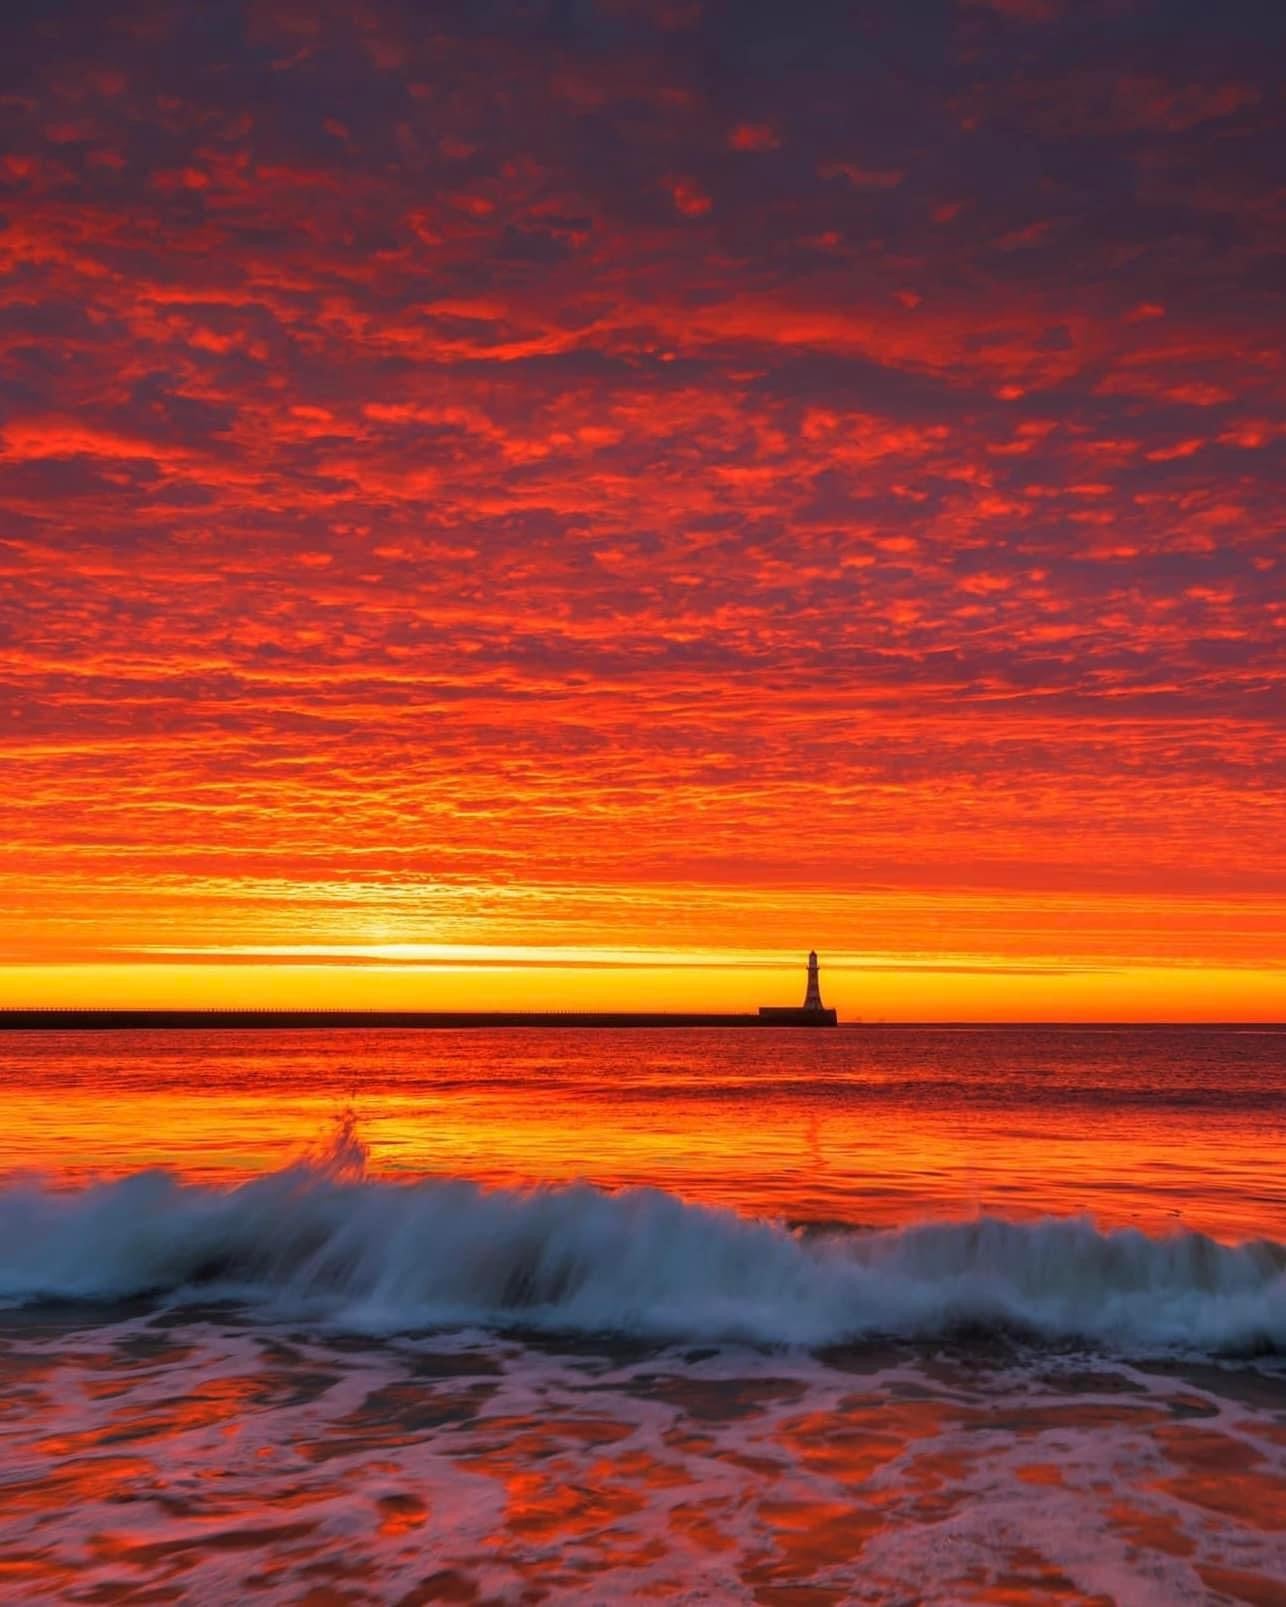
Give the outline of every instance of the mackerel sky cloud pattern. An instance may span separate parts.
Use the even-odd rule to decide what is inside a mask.
[[[999,0],[890,6],[669,3],[665,2],[21,5],[11,17],[0,101],[0,646],[7,782],[0,890],[8,959],[86,959],[153,946],[383,942],[557,943],[777,947],[1225,965],[1286,964],[1282,293],[1285,10],[1250,0]]]

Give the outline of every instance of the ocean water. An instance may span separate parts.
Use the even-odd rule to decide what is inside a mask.
[[[1271,1029],[844,1029],[804,1031],[547,1031],[6,1034],[0,1053],[0,1596],[22,1602],[899,1602],[1286,1603],[1286,1031]]]

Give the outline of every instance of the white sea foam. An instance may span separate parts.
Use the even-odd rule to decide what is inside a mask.
[[[993,1218],[809,1237],[647,1188],[607,1193],[587,1185],[521,1190],[485,1189],[461,1179],[402,1185],[363,1179],[351,1148],[229,1190],[195,1186],[154,1170],[71,1193],[31,1185],[0,1190],[0,1297],[12,1304],[57,1299],[112,1301],[152,1293],[179,1300],[229,1295],[262,1308],[365,1331],[393,1331],[462,1324],[616,1334],[681,1341],[733,1340],[819,1347],[879,1335],[930,1337],[966,1329],[1015,1330],[1050,1340],[1088,1340],[1128,1353],[1174,1348],[1202,1352],[1286,1351],[1286,1245],[1265,1241],[1230,1247],[1193,1232],[1155,1239],[1133,1230],[1102,1232],[1086,1218],[1014,1222]]]

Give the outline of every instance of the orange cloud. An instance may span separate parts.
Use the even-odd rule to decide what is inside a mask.
[[[444,23],[431,39],[381,3],[360,20],[264,7],[206,71],[174,6],[147,50],[124,34],[82,63],[36,57],[0,183],[0,361],[8,406],[0,435],[0,738],[10,802],[0,863],[0,931],[10,962],[81,963],[210,945],[441,943],[602,946],[603,934],[672,948],[865,949],[877,932],[883,965],[948,951],[963,963],[1268,972],[1282,962],[1283,612],[1278,604],[1281,376],[1271,178],[1205,126],[1268,117],[1256,70],[1206,21],[1211,64],[1138,62],[1123,24],[1108,71],[1066,76],[1062,11],[1037,6],[1038,31],[967,17],[930,73],[891,7],[859,93],[826,48],[759,77],[755,19],[734,37],[701,10],[673,26],[647,11],[557,48]],[[268,104],[255,88],[263,62],[293,94]],[[342,110],[329,95],[336,52],[354,84]]]

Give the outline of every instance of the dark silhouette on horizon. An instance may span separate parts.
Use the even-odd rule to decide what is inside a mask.
[[[644,1027],[687,1027],[836,1026],[838,1013],[821,1005],[816,951],[809,952],[808,979],[803,1007],[761,1006],[757,1013],[707,1012],[438,1010],[239,1008],[192,1009],[85,1007],[0,1008],[0,1030],[146,1030],[150,1029],[397,1028],[580,1027],[619,1028]]]

